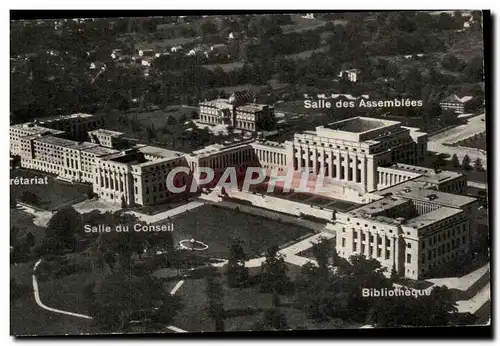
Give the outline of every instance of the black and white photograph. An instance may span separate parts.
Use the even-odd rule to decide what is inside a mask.
[[[491,223],[487,144],[491,129],[488,73],[485,27],[491,16],[488,10],[280,11],[118,11],[14,11],[10,11],[10,334],[15,337],[30,336],[154,334],[216,334],[238,332],[260,333],[310,331],[340,332],[400,328],[491,326]]]

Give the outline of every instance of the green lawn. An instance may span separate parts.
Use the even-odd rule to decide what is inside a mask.
[[[320,27],[326,23],[326,21],[319,19],[315,19],[317,18],[312,19],[302,18],[302,14],[292,14],[290,16],[293,24],[283,25],[281,28],[284,33],[295,32],[299,32],[307,30],[315,29]]]
[[[91,191],[91,186],[84,184],[72,184],[56,180],[54,176],[45,173],[24,169],[10,169],[10,177],[14,178],[18,176],[27,178],[36,177],[43,177],[48,176],[48,185],[16,185],[12,184],[10,187],[10,193],[14,195],[19,200],[21,199],[23,192],[28,191],[37,195],[38,199],[36,206],[47,210],[53,210],[64,205],[70,205],[86,199],[88,191]]]
[[[174,228],[174,240],[177,242],[181,240],[194,238],[207,244],[209,248],[199,254],[219,258],[227,258],[229,246],[233,240],[241,240],[246,253],[250,258],[257,257],[271,245],[281,245],[298,238],[310,232],[310,230],[294,225],[286,224],[258,216],[210,205],[205,205],[173,218]]]
[[[202,65],[202,66],[212,71],[216,69],[218,67],[222,68],[224,72],[227,72],[239,69],[239,68],[243,67],[244,63],[239,61],[235,61],[237,62],[233,62],[224,64],[220,64]]]

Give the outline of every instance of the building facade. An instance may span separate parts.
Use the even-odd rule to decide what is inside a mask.
[[[268,120],[273,121],[275,117],[274,111],[274,107],[268,105],[258,104],[253,102],[254,97],[249,91],[237,91],[225,100],[221,98],[200,103],[200,122],[212,125],[227,125],[244,131],[253,132],[261,130],[260,124]]]
[[[475,220],[474,214],[477,209],[477,199],[465,196],[447,193],[403,183],[389,194],[380,191],[385,197],[349,211],[336,214],[334,227],[337,233],[336,246],[338,254],[345,258],[358,254],[377,259],[390,273],[394,271],[402,276],[413,279],[421,279],[437,273],[448,264],[465,255],[470,249]]]
[[[347,183],[363,192],[371,192],[377,189],[378,182],[377,167],[385,166],[398,162],[417,164],[424,160],[427,149],[427,134],[421,132],[414,128],[402,127],[399,122],[376,119],[358,117],[341,121],[325,126],[318,126],[315,131],[309,131],[299,134],[295,134],[293,141],[284,142],[287,149],[287,166],[300,171],[306,171],[317,175],[323,172],[325,176],[334,181]]]
[[[465,104],[474,98],[471,96],[458,97],[458,96],[454,94],[447,97],[440,102],[440,107],[444,110],[449,110],[453,111],[458,114],[463,114],[465,111]]]

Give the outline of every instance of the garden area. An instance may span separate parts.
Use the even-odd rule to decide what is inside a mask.
[[[279,246],[308,234],[311,230],[294,225],[282,223],[259,216],[211,205],[204,205],[186,213],[172,218],[174,225],[173,237],[176,244],[182,240],[193,238],[208,245],[206,251],[201,251],[200,255],[218,258],[227,258],[229,251],[229,245],[235,240],[242,241],[242,247],[249,258],[259,257],[269,246],[274,245]]]

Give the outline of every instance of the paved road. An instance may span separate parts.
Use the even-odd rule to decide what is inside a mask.
[[[150,215],[139,213],[135,211],[130,211],[125,213],[134,215],[138,217],[142,221],[149,223],[154,223],[174,216],[180,214],[185,213],[189,211],[199,207],[205,204],[205,202],[199,200],[195,200],[188,203],[155,215]]]
[[[468,300],[460,301],[456,301],[459,314],[460,313],[464,313],[468,312],[471,313],[475,313],[487,302],[491,299],[491,290],[490,283],[489,283],[480,290],[474,297]]]
[[[35,275],[33,273],[32,277],[33,287],[34,297],[37,304],[38,305],[45,310],[61,314],[69,315],[72,316],[87,319],[92,319],[92,317],[85,315],[67,311],[62,310],[49,307],[42,303],[40,298],[39,287],[37,279]],[[38,267],[42,260],[40,258],[35,264],[33,270],[34,273]]]
[[[285,262],[295,265],[300,266],[310,263],[317,265],[316,260],[308,258],[299,256],[297,254],[310,248],[321,238],[330,239],[334,237],[333,233],[325,232],[321,232],[305,239],[286,248],[282,249],[277,253],[283,255]],[[265,257],[261,257],[257,258],[251,259],[245,262],[245,266],[249,268],[260,267],[265,260]],[[227,260],[223,261],[213,265],[215,267],[222,267],[227,264]]]
[[[34,216],[33,223],[38,226],[41,227],[47,227],[47,225],[53,214],[52,212],[44,210],[32,208],[23,204],[17,203],[17,207],[18,209],[23,211]]]
[[[469,156],[472,162],[478,158],[481,159],[485,168],[487,167],[487,156],[485,151],[479,149],[463,147],[457,147],[446,145],[445,144],[451,144],[474,135],[486,131],[486,123],[481,119],[485,119],[485,113],[477,116],[470,118],[467,124],[458,126],[430,137],[428,144],[428,150],[439,153],[444,153],[450,155],[450,157],[456,154],[460,161],[461,161],[466,154]]]
[[[468,290],[471,286],[490,270],[490,264],[488,263],[483,266],[464,276],[460,277],[441,278],[437,278],[426,280],[436,285],[440,286],[444,285],[451,289],[456,289],[464,291]]]
[[[67,315],[80,318],[89,319],[94,319],[90,316],[81,314],[49,307],[42,303],[40,296],[38,281],[35,275],[33,274],[32,277],[34,297],[37,304],[39,306],[43,309],[49,311],[56,313]],[[181,329],[174,326],[167,326],[166,328],[172,331],[180,333],[186,333],[187,331]],[[172,290],[172,291],[169,293],[173,295],[181,287],[184,282],[182,279]],[[40,258],[35,264],[33,269],[33,273],[35,272],[42,260]]]

